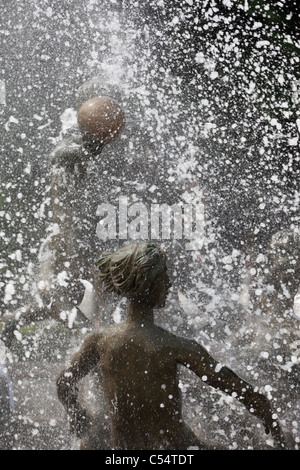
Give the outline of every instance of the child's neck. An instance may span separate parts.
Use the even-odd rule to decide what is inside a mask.
[[[149,323],[154,323],[154,317],[153,308],[149,306],[148,306],[146,302],[130,301],[128,312],[127,321],[130,322],[135,322],[140,324]]]

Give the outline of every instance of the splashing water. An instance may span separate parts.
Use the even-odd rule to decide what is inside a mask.
[[[267,248],[273,234],[284,229],[299,233],[299,192],[297,183],[299,124],[299,95],[297,21],[299,11],[293,2],[196,1],[87,1],[84,6],[77,0],[66,3],[43,1],[12,2],[4,7],[1,28],[3,38],[2,67],[0,78],[0,109],[2,164],[0,201],[1,233],[0,289],[2,318],[21,318],[32,299],[42,308],[46,305],[39,291],[48,284],[53,256],[49,243],[60,230],[53,220],[54,210],[51,194],[51,155],[58,144],[75,149],[79,146],[76,116],[80,99],[93,88],[118,100],[126,111],[126,128],[120,139],[104,149],[100,161],[92,162],[87,169],[88,184],[76,187],[70,194],[76,240],[91,265],[103,249],[113,249],[130,238],[102,241],[97,235],[99,207],[104,202],[116,208],[123,196],[141,210],[155,204],[186,204],[200,196],[204,206],[204,235],[201,250],[187,251],[184,238],[162,237],[157,240],[167,252],[173,285],[164,314],[157,314],[157,321],[174,332],[195,338],[216,357],[269,396],[292,449],[299,448],[299,327],[298,302],[286,315],[283,310],[267,312],[254,308],[260,293],[272,289],[265,280]],[[19,438],[11,444],[15,448],[68,448],[72,445],[64,413],[56,399],[55,377],[87,332],[102,322],[121,321],[126,306],[111,299],[103,304],[90,289],[91,276],[83,269],[79,281],[87,287],[85,301],[78,310],[90,321],[76,329],[73,308],[59,312],[63,325],[52,318],[44,318],[30,326],[19,325],[5,357],[14,390],[14,411],[13,434]],[[272,443],[256,419],[248,415],[233,399],[210,389],[190,374],[182,372],[180,384],[185,401],[185,418],[202,438],[232,449],[272,448]],[[69,264],[54,277],[60,288],[69,280]],[[138,213],[131,211],[131,236],[141,234],[141,227],[133,223]],[[291,297],[288,282],[278,294]],[[41,397],[49,397],[42,404],[34,402],[37,391]]]

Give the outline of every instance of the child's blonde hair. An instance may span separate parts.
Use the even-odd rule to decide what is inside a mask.
[[[164,271],[166,266],[165,254],[159,247],[151,243],[145,242],[136,242],[125,246],[113,253],[103,253],[100,259],[96,262],[96,266],[99,270],[99,278],[103,281],[105,290],[116,293],[131,299],[140,300],[145,298],[150,295],[160,276]]]

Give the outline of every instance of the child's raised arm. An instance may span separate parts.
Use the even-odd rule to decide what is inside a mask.
[[[254,415],[261,419],[264,424],[266,432],[270,432],[280,448],[284,448],[284,438],[277,419],[266,396],[260,393],[255,391],[251,385],[242,379],[226,366],[223,366],[212,358],[205,348],[195,341],[180,338],[178,343],[177,358],[179,362],[187,367],[195,373],[209,385],[226,393],[232,396],[238,400]]]

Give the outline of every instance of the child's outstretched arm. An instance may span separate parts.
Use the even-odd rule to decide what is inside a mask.
[[[251,385],[242,379],[226,366],[223,366],[212,358],[205,348],[195,341],[180,338],[178,344],[178,361],[190,369],[209,385],[226,393],[231,395],[241,402],[251,413],[261,419],[265,427],[266,432],[271,433],[277,444],[280,448],[284,448],[284,438],[278,421],[272,409],[269,401],[265,395],[255,391]]]
[[[89,423],[89,419],[86,410],[82,408],[78,399],[78,382],[90,372],[97,364],[99,360],[99,356],[97,346],[97,342],[99,338],[99,334],[95,333],[87,337],[79,351],[72,357],[70,366],[63,370],[57,379],[57,391],[58,397],[64,406],[69,416],[71,431],[77,434],[78,438],[84,432]]]

